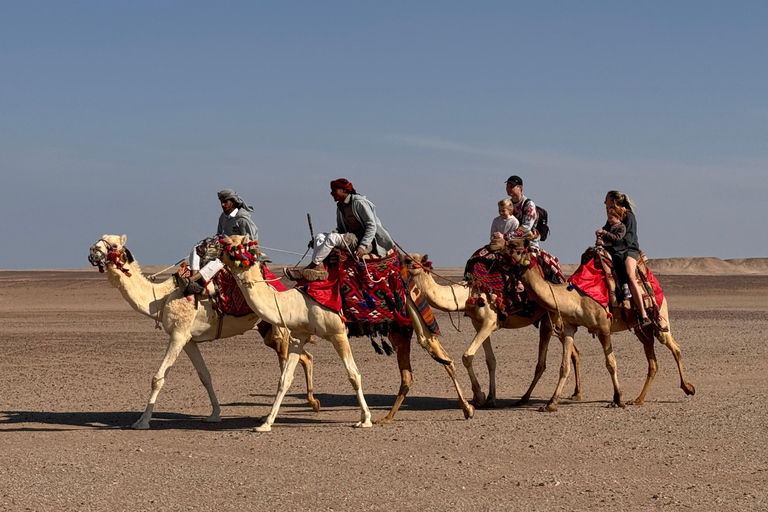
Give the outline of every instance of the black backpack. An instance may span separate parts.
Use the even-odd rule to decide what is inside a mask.
[[[548,212],[544,209],[536,205],[537,215],[537,221],[535,227],[535,229],[539,232],[541,241],[546,241],[549,233],[548,220]],[[523,208],[524,209],[531,200],[527,198]]]

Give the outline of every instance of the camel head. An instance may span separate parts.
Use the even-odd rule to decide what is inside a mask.
[[[96,266],[102,274],[109,265],[123,272],[130,277],[130,272],[123,266],[134,262],[131,252],[125,247],[126,235],[119,236],[106,234],[94,244],[90,248],[88,259],[92,266]]]
[[[249,236],[232,235],[228,237],[221,237],[220,240],[222,248],[220,259],[227,267],[231,269],[240,267],[245,268],[252,266],[257,266],[263,261],[267,260],[266,256],[258,250],[258,242],[254,240],[250,240]]]
[[[513,266],[516,266],[521,275],[527,270],[537,265],[537,253],[529,247],[529,243],[527,240],[519,239],[514,239],[508,242],[505,252],[509,255],[509,259]]]
[[[426,254],[422,256],[416,253],[411,253],[404,256],[403,262],[408,272],[412,275],[416,275],[422,272],[430,272],[432,268],[432,263]]]

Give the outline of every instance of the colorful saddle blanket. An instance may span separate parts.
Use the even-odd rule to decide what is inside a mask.
[[[568,280],[571,286],[577,288],[607,309],[618,307],[631,311],[634,307],[630,300],[619,300],[617,292],[619,281],[614,271],[612,258],[603,248],[589,248],[582,256],[581,264]],[[648,258],[641,251],[638,261],[636,278],[640,288],[643,292],[644,305],[652,318],[658,318],[659,306],[664,300],[663,292],[656,278],[647,265]]]
[[[482,297],[477,297],[484,292],[496,295],[495,306],[499,315],[503,319],[510,315],[515,314],[523,316],[530,316],[537,307],[536,303],[527,299],[526,293],[517,291],[517,282],[510,255],[504,251],[494,252],[485,246],[474,253],[467,263],[465,269],[465,279],[470,282],[474,296],[468,300],[468,304],[483,301]],[[536,251],[537,260],[540,268],[546,280],[554,284],[563,284],[565,280],[557,258],[540,249],[531,249]]]
[[[407,289],[402,277],[399,256],[395,254],[379,259],[369,259],[357,262],[346,251],[335,251],[338,257],[338,264],[328,264],[329,279],[322,281],[299,281],[298,288],[321,304],[340,312],[345,319],[351,336],[371,335],[378,334],[386,335],[390,328],[394,327],[410,337],[411,323],[407,313]]]

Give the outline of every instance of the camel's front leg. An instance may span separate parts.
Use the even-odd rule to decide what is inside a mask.
[[[483,323],[475,326],[476,334],[467,350],[462,357],[462,361],[469,375],[473,392],[473,400],[476,407],[480,407],[484,405],[486,399],[485,395],[482,391],[480,384],[477,378],[472,365],[474,356],[480,346],[489,338],[490,334],[496,330],[497,326],[495,322],[487,321]]]
[[[401,384],[395,402],[388,414],[375,422],[381,424],[388,424],[392,422],[395,415],[399,409],[413,382],[412,372],[410,358],[411,341],[404,338],[400,333],[390,332],[389,338],[397,354],[397,361],[401,376]]]
[[[307,399],[315,413],[320,411],[320,402],[313,396],[313,356],[305,350],[303,350],[301,355],[299,361],[304,371],[307,391]]]
[[[208,393],[212,407],[212,413],[203,420],[207,422],[221,422],[220,411],[220,406],[214,391],[210,374],[207,368],[196,342],[190,342],[184,345],[184,350],[194,366],[201,381]]]
[[[485,407],[496,407],[496,366],[497,364],[490,337],[488,337],[483,343],[483,348],[485,353],[486,363],[489,375],[489,390],[488,395],[486,398]]]
[[[285,395],[292,384],[295,369],[300,357],[304,345],[310,336],[307,336],[300,339],[291,338],[288,347],[288,353],[283,368],[279,382],[278,390],[270,412],[262,425],[257,426],[253,430],[257,432],[269,432],[278,412]]]
[[[332,335],[330,340],[343,362],[348,374],[348,378],[354,389],[360,405],[361,411],[361,420],[354,427],[371,427],[372,425],[370,412],[362,390],[361,376],[353,358],[346,333],[342,334]]]
[[[149,429],[154,406],[158,395],[164,383],[167,372],[174,363],[185,344],[189,341],[190,337],[189,333],[172,333],[164,358],[158,370],[152,380],[152,388],[149,400],[145,410],[140,419],[133,424],[131,428],[138,429]]]
[[[575,327],[569,325],[564,327],[564,331],[561,338],[563,349],[559,379],[554,393],[547,405],[541,409],[551,412],[557,411],[559,399],[570,371],[571,355],[573,348],[573,337],[576,331]]]
[[[575,342],[572,345],[571,356],[574,370],[575,382],[575,387],[573,395],[571,397],[572,400],[581,400],[581,390],[580,365],[580,352]]]
[[[624,408],[625,406],[622,400],[622,395],[619,384],[617,374],[617,367],[615,357],[612,350],[611,335],[609,334],[597,334],[598,338],[600,341],[604,351],[606,367],[611,375],[612,382],[614,389],[614,393],[613,400],[611,405]]]
[[[426,338],[426,349],[433,359],[443,364],[452,381],[456,391],[461,408],[464,413],[465,420],[474,417],[474,407],[468,403],[464,396],[460,385],[457,379],[456,374],[455,366],[453,361],[442,346],[436,336],[431,335]]]
[[[539,342],[538,357],[534,377],[527,391],[515,405],[518,406],[526,405],[529,401],[533,391],[539,380],[546,368],[546,362],[548,347],[552,333],[552,327],[550,322],[545,315],[541,320],[539,331]]]

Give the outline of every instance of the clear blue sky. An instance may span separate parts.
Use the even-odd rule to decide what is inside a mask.
[[[565,262],[576,262],[604,221],[603,197],[608,189],[624,190],[637,204],[640,244],[649,257],[714,256],[725,258],[768,256],[765,222],[768,215],[768,2],[625,2],[377,2],[31,1],[0,3],[0,268],[67,268],[87,266],[87,248],[103,234],[128,234],[128,245],[142,264],[171,264],[185,255],[196,241],[214,233],[220,209],[215,191],[233,187],[253,206],[262,245],[302,252],[308,239],[306,212],[312,213],[316,231],[333,229],[335,216],[327,182],[344,176],[375,203],[383,224],[407,251],[428,253],[437,266],[459,265],[487,240],[497,201],[505,197],[504,180],[513,173],[524,177],[526,194],[549,211],[552,234],[544,247]],[[296,262],[297,257],[272,254],[276,262]]]

